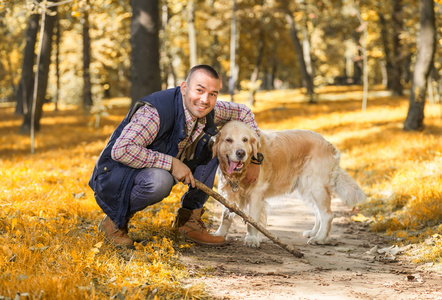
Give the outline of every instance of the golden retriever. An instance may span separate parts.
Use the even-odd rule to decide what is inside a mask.
[[[308,240],[308,244],[325,244],[330,231],[333,214],[330,207],[332,196],[336,196],[347,204],[352,205],[365,200],[365,194],[351,176],[340,167],[340,152],[319,134],[308,130],[289,130],[270,132],[262,132],[261,137],[249,126],[242,122],[232,121],[226,124],[215,137],[212,145],[213,155],[219,158],[219,170],[218,189],[227,199],[236,203],[243,209],[248,209],[249,216],[265,225],[266,221],[266,199],[296,192],[296,198],[312,204],[315,210],[316,219],[312,230],[302,233]],[[246,185],[242,182],[250,165],[252,156],[257,157],[258,152],[263,154],[264,159],[260,168],[259,178],[256,183]],[[235,214],[224,208],[220,227],[215,234],[223,236],[227,235]],[[259,247],[258,231],[252,226],[248,224],[244,245],[252,247]]]

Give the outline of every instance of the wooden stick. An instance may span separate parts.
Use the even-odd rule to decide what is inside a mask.
[[[303,253],[290,246],[282,241],[267,230],[260,224],[256,222],[248,215],[244,212],[235,204],[231,203],[219,194],[209,188],[204,184],[197,180],[195,180],[196,184],[196,187],[212,197],[226,207],[231,211],[232,211],[241,217],[245,221],[254,227],[263,234],[267,237],[274,243],[280,246],[287,251],[295,256],[299,258],[303,257],[304,255]]]

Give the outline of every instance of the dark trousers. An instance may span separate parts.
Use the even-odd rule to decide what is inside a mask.
[[[170,172],[166,170],[157,168],[145,168],[136,176],[132,190],[130,200],[130,208],[129,215],[133,215],[135,212],[140,211],[151,205],[152,205],[161,201],[169,195],[173,187],[176,183]],[[213,188],[216,172],[218,165],[218,159],[214,158],[204,165],[197,166],[193,174],[194,178],[202,182],[210,188]],[[192,188],[190,184],[188,191],[182,196],[181,203],[182,207],[190,210],[202,208],[207,200],[209,196],[197,188]]]

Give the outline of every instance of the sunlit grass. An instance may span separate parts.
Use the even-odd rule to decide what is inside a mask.
[[[111,133],[127,112],[127,107],[114,106],[109,112],[109,116],[101,120],[99,129],[89,126],[90,118],[77,110],[67,109],[54,113],[48,105],[42,120],[42,130],[36,135],[36,155],[30,155],[30,137],[17,135],[22,119],[13,115],[13,108],[0,109],[0,296],[15,297],[16,293],[28,293],[30,298],[59,299],[98,299],[109,298],[120,293],[130,299],[157,298],[161,299],[208,298],[202,285],[189,286],[183,283],[189,274],[179,260],[180,252],[191,247],[176,235],[172,225],[184,189],[182,185],[176,186],[168,198],[136,215],[130,224],[130,236],[138,240],[135,251],[123,251],[106,244],[97,230],[97,225],[103,216],[87,184],[95,162]],[[301,94],[298,90],[258,93],[254,110],[258,124],[263,129],[279,129],[298,128],[315,130],[335,144],[342,152],[342,166],[361,184],[369,199],[361,208],[361,212],[372,219],[372,230],[390,235],[398,242],[427,244],[416,257],[416,261],[441,261],[442,181],[442,122],[440,105],[427,105],[425,113],[426,129],[421,132],[404,132],[401,128],[408,109],[406,97],[369,99],[366,112],[361,111],[360,89],[353,87],[349,89],[328,87],[318,93],[346,93],[350,98],[344,101],[322,102],[312,105],[298,101]],[[246,92],[237,96],[237,101],[245,103],[247,96]]]

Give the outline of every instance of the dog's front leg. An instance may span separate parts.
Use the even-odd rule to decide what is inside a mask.
[[[222,236],[226,237],[230,228],[231,225],[234,217],[235,217],[235,213],[231,212],[230,211],[227,207],[224,207],[223,209],[221,223],[218,229],[214,234],[214,235],[218,236]]]
[[[254,221],[259,222],[265,205],[263,200],[262,197],[251,196],[253,197],[250,199],[249,214],[250,216]],[[258,236],[258,232],[259,232],[256,228],[249,224],[247,224],[247,233],[244,241],[244,245],[249,247],[258,248],[260,245],[260,241]]]

